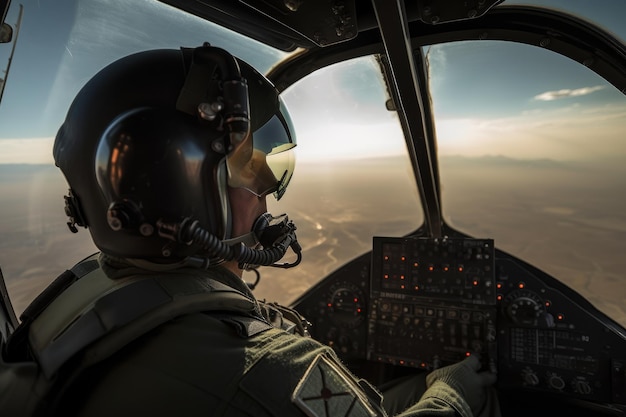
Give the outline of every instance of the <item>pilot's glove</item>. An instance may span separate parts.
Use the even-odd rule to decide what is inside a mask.
[[[436,384],[444,383],[456,391],[460,396],[464,398],[471,410],[473,416],[479,416],[485,405],[489,394],[488,389],[496,380],[496,375],[487,371],[479,372],[481,365],[479,358],[475,355],[471,355],[460,362],[436,370],[427,375],[426,380],[426,384],[428,388]]]

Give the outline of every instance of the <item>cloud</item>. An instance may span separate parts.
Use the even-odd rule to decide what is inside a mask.
[[[593,87],[586,87],[575,89],[564,89],[552,91],[548,91],[538,95],[534,97],[535,100],[544,101],[551,101],[559,99],[581,96],[587,95],[599,90],[606,88],[603,86],[595,86]]]

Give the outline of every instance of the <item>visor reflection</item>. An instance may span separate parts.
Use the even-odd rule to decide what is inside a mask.
[[[228,183],[231,187],[246,189],[259,197],[272,193],[278,201],[284,194],[293,174],[295,163],[295,153],[292,149],[296,146],[295,139],[292,135],[293,127],[288,115],[280,102],[282,111],[275,115],[263,126],[256,131],[242,144],[228,155],[226,160],[229,174]]]

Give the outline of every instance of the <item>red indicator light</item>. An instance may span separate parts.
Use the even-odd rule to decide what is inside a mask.
[[[401,289],[405,289],[405,285],[403,283],[401,286]]]
[[[463,272],[464,268],[462,265],[460,266],[458,266],[458,270],[459,272]]]
[[[474,280],[473,283],[474,286],[478,286],[479,282],[478,280]]]
[[[557,317],[558,320],[560,321],[564,319],[564,315],[562,314],[558,314]]]
[[[470,352],[466,352],[465,355],[467,357],[471,356],[471,353]]]
[[[354,297],[356,298],[353,299],[354,303],[358,303],[359,299],[358,301],[358,298]]]
[[[403,365],[405,364],[404,360],[400,360],[399,362],[402,366]]]
[[[502,300],[503,296],[500,294],[497,295],[497,300],[500,301]]]
[[[389,256],[387,255],[385,255],[384,258],[385,261],[389,260]]]
[[[405,261],[406,259],[406,257],[405,256],[401,256],[400,260],[401,258],[401,261]]]
[[[434,270],[434,266],[430,265],[428,268],[429,271],[433,271]]]
[[[444,266],[443,269],[446,273],[449,269],[449,267],[448,266]]]
[[[550,307],[551,305],[551,301],[547,300],[546,300],[544,304],[545,304],[546,307]]]
[[[497,283],[496,285],[497,289],[501,289],[502,287],[502,283]]]
[[[416,285],[414,288],[416,291],[419,290],[419,286]]]
[[[388,274],[384,274],[383,278],[384,276],[384,279],[388,279],[389,277],[389,275]]]
[[[405,279],[405,276],[404,275],[400,275],[400,279],[403,280]]]
[[[331,308],[332,307],[332,303],[328,303],[327,306],[327,307]]]
[[[413,265],[414,267],[418,267],[419,265],[419,263],[418,262],[414,262]]]
[[[525,287],[525,283],[521,282],[518,284],[518,288],[523,289]]]
[[[361,307],[360,309],[359,307],[357,310],[357,314],[358,312],[360,314],[362,311]]]
[[[426,365],[423,361],[421,364],[420,362],[420,367],[424,368],[425,366],[426,368]]]

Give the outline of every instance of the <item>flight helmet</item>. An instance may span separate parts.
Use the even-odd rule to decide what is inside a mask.
[[[65,200],[70,230],[77,232],[76,226],[87,227],[96,246],[103,252],[112,256],[163,263],[178,262],[185,259],[201,259],[203,265],[234,259],[250,264],[271,264],[283,256],[287,246],[297,247],[293,224],[284,215],[279,222],[269,215],[263,216],[253,234],[267,251],[260,255],[231,235],[231,210],[228,194],[228,186],[244,188],[259,196],[273,193],[278,200],[282,197],[293,173],[295,136],[287,110],[272,83],[249,65],[219,48],[205,45],[197,48],[159,49],[133,54],[112,63],[96,74],[77,94],[55,139],[53,150],[55,162],[65,176],[70,188]],[[272,241],[259,238],[265,231]],[[268,253],[277,244],[281,249]]]

